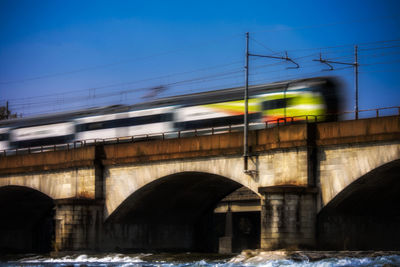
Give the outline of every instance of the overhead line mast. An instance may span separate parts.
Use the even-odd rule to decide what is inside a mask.
[[[245,79],[244,102],[244,149],[243,147],[244,170],[243,168],[244,173],[252,175],[257,171],[255,170],[249,170],[248,165],[249,152],[248,137],[249,124],[248,119],[248,89],[249,67],[249,56],[277,59],[284,60],[291,63],[295,65],[295,67],[288,67],[288,69],[297,69],[301,67],[296,63],[293,59],[289,58],[287,52],[285,52],[285,57],[273,56],[264,55],[256,54],[251,54],[249,51],[249,32],[246,32],[246,41],[245,64]],[[287,84],[284,94],[286,97],[286,91],[289,84]],[[286,109],[285,111],[285,118],[286,116]]]
[[[320,53],[320,57],[319,59],[315,59],[312,61],[318,61],[329,66],[330,67],[329,71],[333,70],[333,66],[329,64],[337,64],[353,66],[354,67],[355,79],[355,107],[354,105],[355,119],[357,120],[359,116],[359,89],[358,76],[359,72],[358,69],[359,65],[358,60],[358,47],[356,44],[354,47],[354,59],[355,59],[354,63],[341,62],[337,61],[328,60],[322,59],[322,55]]]
[[[244,153],[243,155],[244,159],[244,171],[246,174],[249,173],[248,164],[249,151],[248,142],[248,86],[249,66],[249,32],[246,32],[246,42],[245,63],[245,82],[244,103]]]

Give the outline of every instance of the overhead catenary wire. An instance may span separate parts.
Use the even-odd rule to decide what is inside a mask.
[[[203,77],[205,81],[195,81],[200,79],[198,79],[190,81],[186,81],[187,83],[188,84],[183,83],[183,81],[176,83],[176,86],[187,86],[195,84],[201,82],[207,82],[210,77]],[[240,71],[238,71],[236,76],[235,77],[235,73],[230,73],[231,76],[223,77],[214,76],[212,80],[222,80],[236,77],[238,80],[240,77]],[[318,71],[317,72],[301,73],[303,74],[295,75],[285,75],[285,78],[289,78],[300,77],[303,75],[315,75],[323,73],[324,72]],[[259,81],[263,81],[267,82],[273,81],[277,79],[282,78],[282,76],[276,76],[274,77],[268,79],[264,78],[263,78],[256,80]],[[106,94],[104,95],[97,95],[96,98],[98,99],[106,97],[110,97],[110,94]],[[146,89],[144,88],[136,88],[131,90],[129,91],[138,91]],[[274,73],[281,72],[284,70],[277,70],[273,71],[269,71],[268,73]],[[307,66],[303,66],[303,68],[311,68],[314,66],[311,64]],[[343,70],[349,67],[343,67],[345,68],[335,69],[335,71]],[[92,106],[94,105],[86,104],[81,107],[87,107]],[[129,94],[129,92],[120,92],[118,95],[125,93]],[[55,101],[51,101],[47,103],[45,104],[51,104]],[[220,87],[215,87],[215,89],[224,88],[219,86]],[[196,89],[192,89],[188,91],[196,91]],[[240,85],[240,82],[238,82],[237,85]],[[206,88],[210,90],[210,87]],[[59,110],[63,110],[61,109],[56,109]],[[40,105],[40,103],[37,104]],[[384,63],[386,62],[381,62]],[[187,91],[189,90],[184,90]],[[86,99],[89,100],[91,99]],[[56,100],[59,101],[61,100]]]
[[[277,52],[268,47],[262,43],[251,37],[249,37],[251,41],[252,40],[253,41],[264,48],[268,50],[274,54],[278,54],[280,52]]]
[[[89,100],[95,98],[99,99],[100,98],[116,96],[118,96],[121,94],[127,94],[137,92],[144,91],[151,88],[152,87],[139,87],[141,88],[136,88],[124,90],[122,91],[102,93],[97,93],[96,95],[92,96],[87,96],[82,98],[82,96],[74,96],[69,98],[63,101],[72,102],[79,100]],[[203,80],[211,78],[224,76],[234,74],[241,73],[241,70],[232,70],[232,71],[221,73],[205,76],[199,77],[192,79],[183,80],[172,82],[164,85],[169,86],[177,85],[184,84],[185,84],[189,82],[194,82]],[[52,102],[57,101],[57,99],[51,99],[44,101],[30,102],[26,102],[21,105],[38,105],[49,104]],[[17,104],[13,104],[13,107],[17,107],[19,105]]]
[[[305,75],[307,77],[312,77],[314,76],[323,74],[323,72],[321,71],[316,71],[314,72],[310,72],[299,74],[285,75],[285,78],[290,79],[294,79],[301,78]],[[251,79],[250,80],[251,84],[263,83],[267,83],[274,82],[282,78],[282,76],[275,76],[267,78]],[[26,114],[30,116],[34,115],[38,115],[51,112],[63,111],[66,109],[59,108],[53,109],[55,108],[51,109],[47,109],[46,111]],[[223,88],[237,87],[242,86],[242,81],[238,81],[240,82],[234,83],[225,84],[225,87],[221,87]],[[94,107],[97,105],[93,105],[84,104],[84,105],[76,106],[74,107],[78,109],[85,108]],[[352,69],[352,67],[341,67],[343,68],[338,68],[333,70],[332,72],[336,72],[348,69]],[[209,87],[208,86],[207,91],[220,89],[222,88],[219,86],[215,86],[213,87]],[[199,92],[199,90],[195,89],[187,89],[189,90],[184,90],[189,93],[192,92]],[[111,103],[107,102],[102,102],[101,104],[105,106]],[[242,78],[241,75],[236,77],[238,78]],[[223,79],[227,79],[226,77],[224,78],[220,78]],[[273,72],[277,72],[279,71],[275,71]]]
[[[36,96],[28,98],[19,98],[10,102],[11,107],[21,108],[29,106],[36,107],[51,105],[56,102],[58,108],[62,109],[63,103],[77,101],[86,102],[85,107],[93,105],[101,104],[99,100],[106,98],[113,99],[117,98],[122,95],[120,102],[128,100],[131,93],[141,93],[152,87],[148,85],[139,85],[142,83],[164,79],[175,79],[164,84],[175,88],[183,88],[175,93],[179,94],[190,92],[210,90],[210,88],[226,88],[227,83],[221,83],[214,85],[212,83],[218,81],[222,81],[235,79],[240,80],[242,73],[241,68],[232,68],[216,73],[201,75],[184,79],[179,79],[179,75],[195,74],[198,72],[207,72],[212,69],[224,68],[230,66],[239,65],[243,61],[236,61],[228,63],[215,65],[215,68],[209,67],[167,75],[139,80],[120,83],[108,84],[95,87],[72,91],[65,93],[50,94],[43,96]],[[276,79],[298,77],[309,75],[317,75],[327,73],[320,70],[313,72],[302,72],[299,74],[291,74],[290,70],[276,68],[285,66],[286,62],[276,62],[269,64],[261,64],[260,60],[252,59],[259,64],[253,67],[256,72],[254,76],[251,75],[252,81],[262,80],[267,81],[273,81]],[[368,47],[359,56],[360,66],[365,67],[369,67],[375,65],[394,64],[399,62],[397,60],[372,62],[366,59],[379,58],[383,59],[386,57],[399,54],[396,50],[397,45],[374,47],[379,49],[369,49],[371,45],[383,43],[400,42],[400,40],[390,40],[378,42],[370,42]],[[328,54],[334,56],[326,58],[330,60],[345,60],[353,58],[345,53],[350,50],[332,48],[331,50],[324,48],[317,48],[312,50],[310,54],[297,53],[293,60],[300,61],[302,69],[317,67],[317,64],[313,65],[306,63],[307,59],[316,55],[322,50],[323,55]],[[270,74],[282,72],[282,75],[268,79],[262,77],[258,80],[257,75],[265,75],[271,77]],[[108,88],[115,88],[128,86],[129,88],[112,92],[102,92]],[[367,52],[377,50],[383,53],[375,53],[371,54]],[[275,68],[274,70],[262,71],[271,67]],[[240,81],[234,84],[240,85]],[[75,96],[77,92],[81,95]],[[335,46],[339,48],[344,46]],[[342,70],[338,68],[336,71]],[[283,53],[282,51],[276,53]]]
[[[16,101],[20,100],[40,98],[58,96],[62,96],[67,94],[86,93],[90,90],[95,90],[123,86],[135,84],[148,81],[152,81],[161,79],[170,78],[174,76],[176,76],[188,74],[202,71],[206,70],[215,69],[228,66],[239,64],[242,62],[240,61],[236,61],[228,63],[215,65],[188,71],[173,73],[171,74],[148,78],[132,81],[122,82],[118,83],[114,83],[100,86],[96,86],[88,88],[81,89],[60,93],[55,93],[36,96],[28,97],[27,98],[9,99],[9,101]]]
[[[165,84],[165,86],[184,86],[200,82],[204,82],[218,80],[218,77],[230,76],[233,74],[239,74],[243,71],[240,68],[226,72],[220,73],[204,76],[193,78],[194,79],[181,80]],[[79,95],[78,96],[74,95],[71,97],[63,99],[63,102],[72,102],[80,100],[84,100],[97,99],[107,97],[118,96],[122,94],[128,94],[147,90],[152,87],[141,87],[137,88],[129,89],[115,92],[103,93],[97,92],[96,94],[90,95],[83,97]],[[60,95],[56,95],[55,98],[51,98],[46,100],[32,101],[21,104],[15,103],[12,107],[17,107],[20,105],[24,105],[37,106],[50,104],[56,101],[60,101],[58,97]],[[283,62],[274,62],[276,63],[267,64],[260,66],[254,67],[257,69],[286,64]]]
[[[203,76],[185,80],[181,80],[174,82],[164,84],[168,86],[184,84],[195,82],[197,81],[208,80],[215,77],[224,76],[232,74],[241,73],[241,68],[236,69],[226,72]],[[115,92],[103,94],[99,92],[93,95],[89,93],[89,95],[84,97],[84,99],[88,99],[104,97],[108,97],[123,94],[127,94],[142,91],[148,89],[152,87],[141,87],[132,89],[122,90]],[[62,94],[48,94],[50,95],[39,96],[28,99],[50,97],[52,97],[46,101],[58,101],[58,97],[66,95]],[[75,90],[73,96],[69,98],[65,98],[64,101],[68,102],[69,101],[75,101],[83,98],[81,96],[76,96],[75,93],[82,91]],[[39,105],[43,104],[47,104],[50,102],[45,102],[42,100],[34,102],[26,102],[22,104],[26,105],[39,104]],[[276,63],[272,63],[262,67],[275,66],[281,64],[285,64],[282,62],[278,62]],[[105,88],[107,87],[105,86],[101,87],[97,87],[91,88],[88,90],[93,90]],[[14,102],[13,107],[17,106],[19,104]],[[131,82],[122,84],[126,85],[132,84]],[[230,64],[222,64],[225,66],[232,65]],[[87,93],[86,89],[84,93]],[[191,71],[186,73],[193,72]]]
[[[88,71],[96,69],[107,68],[113,66],[124,64],[128,63],[147,59],[175,53],[185,50],[189,48],[198,47],[203,47],[207,45],[213,44],[221,40],[231,39],[242,35],[238,33],[227,36],[224,36],[220,38],[212,40],[205,41],[200,44],[194,45],[190,45],[176,49],[171,50],[140,57],[134,58],[135,59],[122,60],[110,63],[102,64],[94,66],[86,67],[68,71],[55,73],[46,74],[33,77],[23,78],[14,80],[6,81],[0,81],[0,85],[4,85],[31,81],[50,78],[58,76],[67,75]],[[275,29],[258,31],[252,33],[260,33],[281,31],[292,30],[299,30],[316,28],[327,27],[336,25],[358,23],[366,21],[370,22],[376,20],[388,19],[397,18],[397,16],[385,16],[381,17],[369,18],[354,20],[342,21],[324,24],[313,25],[309,25],[297,27],[291,27]],[[395,39],[396,40],[383,41],[379,41],[366,43],[362,43],[359,45],[366,44],[377,43],[381,43],[393,41],[400,41]],[[269,48],[260,42],[256,41],[257,42],[264,47],[273,52],[273,50]]]
[[[120,83],[116,83],[100,86],[93,87],[84,89],[76,90],[71,91],[62,93],[50,94],[40,96],[28,97],[31,98],[37,98],[46,97],[52,95],[52,96],[59,95],[74,94],[80,91],[96,90],[101,89],[121,86],[148,81],[166,78],[176,75],[182,75],[204,70],[208,69],[221,67],[232,64],[238,64],[242,62],[240,61],[224,64],[203,68],[197,69],[192,71],[176,73],[173,74],[150,78],[140,80],[124,82]],[[396,40],[392,40],[372,42],[362,43],[363,44],[371,44],[391,42],[399,42],[400,39]],[[318,50],[330,48],[349,46],[350,45],[339,45],[337,46],[333,46],[318,48],[313,48],[312,50]],[[20,98],[18,99],[7,99],[10,101],[18,101],[21,99],[28,99],[26,98]],[[323,53],[331,53],[335,51],[327,51]],[[299,50],[287,50],[290,51],[301,51]],[[342,57],[334,57],[338,59]],[[303,49],[305,50],[309,50],[311,49]],[[283,53],[281,52],[275,52],[278,53]],[[251,39],[254,40],[254,38]]]
[[[87,93],[89,89],[90,90],[94,90],[112,87],[116,86],[115,87],[123,85],[127,85],[137,83],[139,83],[143,81],[148,81],[157,79],[161,78],[170,77],[175,74],[171,74],[173,75],[165,75],[158,77],[128,82],[112,84],[108,85],[95,87],[81,90],[76,90],[65,93],[50,94],[46,95],[24,98],[23,97],[22,100],[54,96],[58,97],[59,96],[64,96],[68,93],[69,94],[74,94],[78,92],[83,92]],[[228,65],[240,63],[239,61],[227,64],[223,64],[215,66],[215,67],[222,66],[228,66]],[[339,57],[329,58],[329,60],[351,58],[350,56],[346,57]],[[379,56],[381,55],[362,55],[359,57],[363,58],[368,57]],[[198,70],[193,70],[195,71],[182,72],[177,74],[183,74],[192,73]],[[269,66],[278,65],[282,63],[280,61],[279,63],[275,63],[266,65],[264,66]],[[296,60],[314,55],[315,54],[295,58]],[[20,100],[21,100],[21,99],[9,99],[13,101]],[[116,94],[122,93],[126,93],[127,92],[121,91]],[[201,69],[197,69],[200,70],[204,70],[208,68],[203,68]],[[385,55],[387,54],[381,54],[383,55],[381,56]],[[392,54],[396,54],[398,53],[394,53]],[[214,67],[209,67],[212,68]]]

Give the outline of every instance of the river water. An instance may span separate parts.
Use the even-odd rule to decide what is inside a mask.
[[[400,266],[400,252],[323,252],[301,251],[293,252],[277,251],[271,252],[251,251],[247,251],[237,255],[223,256],[223,255],[183,253],[179,254],[94,254],[91,255],[83,254],[57,256],[35,255],[25,255],[1,256],[0,261],[0,266],[6,266],[37,267],[41,266],[52,267],[90,267],[99,266],[104,267],[108,266],[135,267],[186,267],[190,266],[207,267],[239,267],[244,266],[248,267],[303,266],[319,266],[323,267],[334,266],[381,266],[385,267]]]

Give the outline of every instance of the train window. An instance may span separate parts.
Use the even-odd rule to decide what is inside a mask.
[[[0,134],[0,141],[7,141],[9,137],[8,133],[2,133],[4,134]]]
[[[94,130],[103,128],[103,123],[101,122],[97,122],[99,123],[94,123],[88,124],[87,130]]]
[[[167,113],[163,114],[158,114],[139,117],[135,117],[119,119],[105,121],[99,122],[88,123],[79,125],[76,128],[78,132],[105,129],[134,126],[148,124],[164,122],[171,121],[173,116],[172,113]]]
[[[278,99],[270,100],[262,102],[262,106],[263,110],[280,109],[284,108],[288,106],[288,101],[289,103],[290,98],[281,98],[283,99]]]

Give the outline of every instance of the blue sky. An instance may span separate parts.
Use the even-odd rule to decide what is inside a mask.
[[[354,99],[354,76],[352,67],[342,69],[344,65],[334,65],[335,71],[320,71],[327,66],[311,60],[318,58],[320,53],[327,59],[352,63],[354,44],[359,44],[360,64],[360,109],[365,109],[399,105],[400,96],[397,77],[400,70],[400,1],[179,1],[88,1],[0,0],[0,105],[8,100],[12,110],[24,116],[112,104],[128,104],[142,101],[149,88],[162,85],[168,89],[159,96],[180,94],[219,89],[244,85],[244,71],[245,32],[250,32],[250,50],[254,53],[283,56],[285,51],[302,67],[297,70],[287,70],[290,64],[279,60],[252,58],[250,64],[250,84],[265,83],[281,80],[328,75],[338,76],[342,79],[346,101],[346,110],[352,110]]]

